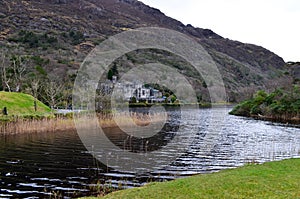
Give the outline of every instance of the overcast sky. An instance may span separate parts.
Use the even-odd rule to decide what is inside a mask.
[[[185,24],[191,24],[196,27],[207,28],[226,38],[240,41],[246,43],[250,43],[262,46],[281,56],[286,61],[300,61],[300,0],[140,0],[146,4],[159,9],[168,16],[176,19]]]

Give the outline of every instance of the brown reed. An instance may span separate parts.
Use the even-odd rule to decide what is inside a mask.
[[[73,117],[57,116],[54,118],[30,119],[20,118],[21,117],[15,118],[12,121],[0,123],[0,134],[17,134],[28,133],[51,132],[59,132],[72,130],[76,130]],[[136,113],[125,114],[127,113],[120,113],[118,114],[97,114],[98,121],[102,128],[118,127],[119,124],[125,126],[132,125],[129,119],[130,117],[136,125],[142,126],[146,126],[153,122],[156,123],[164,120],[166,116],[161,113],[150,114]],[[88,127],[93,125],[93,121],[88,117],[83,118],[83,122],[84,126]],[[115,121],[114,118],[117,118],[118,122],[118,125]]]

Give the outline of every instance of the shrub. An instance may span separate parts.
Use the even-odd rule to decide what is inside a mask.
[[[72,31],[69,32],[69,38],[71,38],[72,42],[73,45],[77,45],[84,41],[84,36],[81,32],[77,31],[70,30]]]
[[[242,116],[246,116],[257,115],[261,114],[273,118],[281,118],[284,120],[295,117],[299,117],[300,107],[300,92],[299,87],[295,86],[288,90],[283,91],[279,89],[269,94],[263,91],[259,91],[255,94],[253,98],[243,102],[234,107],[230,114]]]
[[[252,103],[249,99],[248,101],[244,101],[243,103],[239,104],[236,106],[234,108],[230,113],[231,114],[241,116],[250,116],[250,114],[252,107]]]
[[[35,33],[31,31],[23,30],[21,30],[18,34],[18,36],[14,38],[10,38],[9,40],[15,42],[20,42],[27,45],[31,48],[43,47],[41,48],[46,49],[50,46],[54,46],[52,45],[58,42],[58,41],[57,37],[53,36],[51,36],[47,33],[39,34],[40,33]]]
[[[252,115],[255,115],[262,114],[262,111],[260,105],[253,105],[250,111],[251,116]]]

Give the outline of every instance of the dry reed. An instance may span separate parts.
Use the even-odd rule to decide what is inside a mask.
[[[152,123],[156,123],[164,121],[167,116],[163,113],[147,114],[139,113],[135,113],[131,112],[133,113],[122,113],[111,115],[113,114],[103,115],[99,115],[98,114],[99,122],[102,128],[117,127],[118,125],[123,126],[128,126],[132,125],[132,122],[139,126],[146,126]],[[118,121],[118,124],[115,122]]]
[[[0,134],[16,134],[27,133],[50,132],[59,132],[71,130],[76,130],[73,118],[69,118],[61,116],[58,116],[54,118],[32,119],[17,118],[12,121],[0,123]],[[166,116],[161,113],[150,114],[136,113],[124,114],[126,113],[114,114],[116,115],[108,114],[99,114],[97,115],[99,123],[103,129],[104,128],[117,127],[119,123],[119,125],[126,126],[132,125],[132,121],[137,125],[142,126],[146,126],[151,123],[155,123],[160,122],[165,120]],[[93,125],[93,121],[87,117],[83,119],[86,127]],[[118,124],[115,121],[115,119],[118,120]],[[133,120],[129,120],[130,117]]]

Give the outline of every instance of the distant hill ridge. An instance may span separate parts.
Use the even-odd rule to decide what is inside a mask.
[[[224,38],[211,30],[194,27],[190,25],[185,25],[178,21],[166,16],[157,9],[148,6],[139,1],[133,0],[34,0],[27,1],[20,0],[0,1],[0,45],[8,47],[11,52],[37,55],[50,60],[49,63],[43,66],[48,72],[62,76],[71,75],[75,74],[84,58],[95,46],[108,37],[126,30],[141,27],[147,27],[152,26],[168,28],[181,32],[190,36],[200,43],[209,53],[213,58],[222,74],[230,101],[240,100],[253,90],[260,88],[276,87],[275,82],[281,83],[289,81],[290,77],[287,75],[285,63],[281,57],[262,47],[250,44],[246,44]],[[196,88],[199,93],[205,89],[205,85],[197,83],[197,79],[191,75],[187,75],[189,79]],[[33,34],[40,41],[30,40]],[[134,61],[128,59],[129,65],[134,65]],[[121,75],[123,66],[119,65]],[[203,99],[209,97],[203,95]]]

